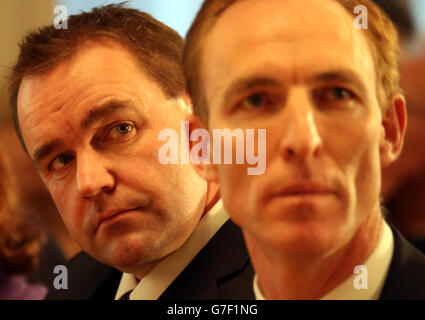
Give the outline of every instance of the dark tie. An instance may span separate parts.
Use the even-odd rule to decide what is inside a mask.
[[[122,296],[121,297],[119,300],[130,300],[130,295],[133,290],[131,290],[127,292]]]

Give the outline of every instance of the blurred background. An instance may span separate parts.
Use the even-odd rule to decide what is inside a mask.
[[[0,0],[0,37],[1,41],[0,60],[0,143],[4,146],[10,161],[13,173],[17,182],[20,209],[30,221],[40,227],[48,236],[41,255],[41,263],[39,269],[29,277],[31,281],[40,281],[50,285],[53,276],[52,271],[54,266],[62,263],[77,253],[80,249],[71,238],[63,224],[49,195],[20,145],[13,128],[8,106],[6,90],[6,79],[8,72],[18,53],[18,45],[24,34],[30,30],[53,22],[55,15],[52,9],[57,5],[64,5],[70,14],[89,10],[93,7],[122,1],[88,0]],[[401,35],[403,50],[403,57],[401,65],[402,87],[405,92],[408,106],[408,127],[404,149],[399,161],[383,172],[383,187],[382,195],[383,203],[388,210],[388,219],[401,230],[407,238],[424,251],[425,247],[425,148],[425,0],[375,0],[381,5],[398,27]],[[129,0],[127,5],[147,12],[176,30],[184,37],[203,0]]]

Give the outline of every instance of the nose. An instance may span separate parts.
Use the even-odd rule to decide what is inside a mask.
[[[314,107],[311,102],[308,93],[304,90],[300,88],[293,89],[288,98],[286,106],[283,109],[284,117],[283,121],[284,133],[281,140],[280,146],[281,152],[285,160],[294,160],[292,159],[305,160],[320,155],[323,143],[318,130],[314,114]]]
[[[103,192],[107,193],[115,189],[116,179],[108,167],[108,161],[94,151],[87,151],[77,158],[77,176],[78,190],[82,197],[93,197]]]

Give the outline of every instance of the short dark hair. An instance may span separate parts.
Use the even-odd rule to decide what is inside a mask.
[[[143,71],[161,86],[165,95],[170,98],[175,98],[185,93],[185,82],[181,64],[184,41],[178,33],[164,24],[158,21],[148,14],[135,9],[125,7],[125,3],[119,3],[95,8],[91,11],[69,16],[67,29],[57,29],[52,25],[46,26],[30,33],[26,36],[20,45],[20,53],[16,63],[13,67],[9,79],[9,101],[12,111],[15,128],[23,146],[26,150],[19,124],[17,110],[17,99],[20,85],[24,77],[28,75],[38,75],[50,71],[60,63],[74,55],[82,44],[88,40],[107,39],[115,41],[125,46],[135,56]]]

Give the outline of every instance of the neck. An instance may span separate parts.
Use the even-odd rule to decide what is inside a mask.
[[[262,293],[266,299],[280,299],[284,300],[301,299],[320,299],[335,288],[353,274],[354,267],[364,263],[378,245],[383,232],[383,219],[378,205],[360,227],[350,241],[344,246],[331,254],[299,259],[285,255],[280,252],[272,252],[245,233],[246,242],[259,282]]]
[[[138,272],[133,273],[137,280],[139,281],[144,277],[157,265],[159,261],[155,261],[155,262],[148,263],[143,265],[143,268],[140,268],[139,267]]]
[[[207,186],[207,192],[205,198],[205,205],[204,210],[202,214],[202,218],[220,199],[219,186],[217,183],[208,183]],[[139,268],[138,267],[137,272],[132,272],[139,281],[149,273],[163,258],[162,259],[146,264],[143,265],[143,268]],[[127,272],[129,271],[124,271]]]

